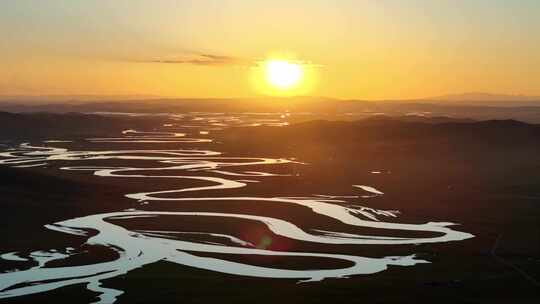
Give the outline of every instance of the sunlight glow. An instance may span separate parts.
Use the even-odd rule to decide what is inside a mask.
[[[283,60],[270,60],[265,63],[265,73],[267,82],[272,86],[281,89],[288,89],[295,86],[299,84],[303,77],[303,71],[302,67],[298,64],[290,62]]]

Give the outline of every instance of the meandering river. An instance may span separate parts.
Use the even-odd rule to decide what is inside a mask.
[[[243,171],[241,167],[250,166],[267,167],[299,164],[299,160],[252,157],[223,156],[211,133],[233,126],[264,126],[287,127],[287,114],[278,116],[255,114],[237,116],[218,113],[194,113],[171,116],[175,122],[161,126],[156,130],[126,130],[120,134],[104,138],[89,138],[85,140],[85,149],[70,149],[71,142],[63,139],[52,139],[42,142],[22,143],[0,151],[0,164],[15,167],[45,170],[86,171],[98,178],[118,178],[148,180],[155,184],[164,179],[177,179],[181,181],[195,181],[197,185],[145,192],[125,193],[126,197],[140,203],[137,208],[84,216],[46,225],[45,229],[86,237],[86,244],[106,247],[117,252],[117,259],[80,266],[48,267],[47,263],[68,258],[79,253],[80,249],[71,247],[21,252],[0,252],[0,263],[12,261],[28,263],[28,267],[0,274],[0,299],[44,292],[73,284],[85,284],[86,288],[99,294],[98,303],[112,303],[124,292],[102,285],[106,280],[159,261],[166,261],[201,269],[248,277],[296,279],[303,282],[370,274],[383,271],[391,265],[408,266],[430,262],[411,255],[405,256],[366,257],[340,253],[337,248],[335,253],[280,251],[261,248],[238,236],[225,233],[217,226],[214,232],[147,230],[131,230],[121,223],[131,220],[156,221],[163,217],[196,217],[247,221],[264,225],[272,233],[292,240],[322,244],[375,245],[401,245],[458,241],[474,237],[470,234],[453,229],[453,223],[427,221],[422,224],[400,223],[398,211],[377,209],[350,203],[352,199],[384,195],[384,189],[377,189],[370,185],[351,185],[351,196],[336,196],[331,193],[306,197],[284,197],[277,193],[269,193],[263,196],[236,196],[227,194],[232,189],[250,187],[250,183],[264,183],[267,177],[287,179],[287,175],[261,171]],[[315,215],[327,217],[347,225],[395,232],[395,236],[360,234],[322,229],[310,230],[297,223],[263,214],[254,215],[237,212],[205,212],[195,211],[144,210],[155,202],[162,204],[178,204],[197,201],[202,204],[212,202],[264,202],[288,206],[296,205],[307,209]],[[199,256],[195,253],[214,253],[230,255],[254,255],[333,259],[347,262],[345,267],[317,269],[313,267],[303,270],[263,266],[206,256]],[[92,149],[93,145],[129,144],[134,149],[108,150]],[[403,231],[424,232],[430,236],[423,237],[401,236]],[[139,144],[152,144],[155,149],[136,149]],[[177,145],[176,149],[159,149],[160,144]],[[124,166],[125,161],[141,163],[140,167]],[[212,242],[194,239],[193,235],[212,238]],[[207,145],[205,149],[191,148],[192,144]],[[219,189],[219,196],[205,194]],[[193,236],[186,240],[185,235]]]

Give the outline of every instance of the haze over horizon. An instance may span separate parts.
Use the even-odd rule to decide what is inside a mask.
[[[237,1],[96,1],[76,2],[61,0],[37,1],[0,2],[0,33],[4,40],[0,48],[0,95],[145,95],[196,98],[252,97],[271,94],[253,85],[253,71],[265,60],[278,57],[304,65],[311,84],[294,94],[349,99],[414,99],[466,92],[486,92],[496,94],[540,96],[540,22],[536,16],[540,9],[540,1],[526,0],[517,2],[480,0],[466,1],[325,1]]]
[[[496,94],[477,92],[469,92],[471,93],[451,94],[410,99],[365,99],[353,98],[347,99],[322,96],[264,96],[242,97],[191,97],[136,94],[128,95],[101,95],[87,94],[65,95],[0,95],[0,103],[7,105],[14,104],[29,105],[71,103],[90,103],[113,102],[117,103],[132,102],[160,102],[163,106],[163,103],[176,102],[181,103],[187,101],[239,101],[237,102],[249,100],[258,102],[260,100],[280,100],[289,101],[295,103],[300,100],[304,102],[331,101],[336,102],[357,101],[357,102],[406,104],[411,103],[442,105],[466,105],[489,106],[518,107],[527,106],[537,107],[540,106],[540,96]]]

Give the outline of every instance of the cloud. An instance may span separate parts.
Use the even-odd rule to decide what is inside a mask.
[[[151,60],[147,60],[139,61],[138,62],[154,63],[171,64],[185,64],[205,66],[220,66],[243,65],[249,65],[249,61],[247,60],[236,57],[211,54],[193,54],[176,56],[165,58],[160,58]]]
[[[167,64],[187,65],[206,66],[212,66],[216,67],[225,66],[238,66],[252,68],[260,68],[264,66],[268,59],[254,58],[244,58],[231,56],[206,53],[195,53],[187,52],[171,56],[158,57],[153,59],[148,59],[130,60],[133,62],[144,63]],[[324,66],[314,63],[310,61],[300,60],[286,59],[287,61],[301,65],[307,68],[320,68]]]

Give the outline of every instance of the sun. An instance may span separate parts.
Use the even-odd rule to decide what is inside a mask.
[[[298,58],[295,56],[270,54],[264,59],[256,62],[250,69],[249,80],[253,88],[256,93],[268,96],[277,96],[281,97],[300,96],[311,94],[319,82],[319,65],[314,64],[310,61]]]
[[[284,60],[269,60],[264,64],[264,69],[266,80],[268,84],[275,88],[282,90],[290,89],[300,84],[301,81],[304,75],[304,72],[300,64],[295,63]]]

